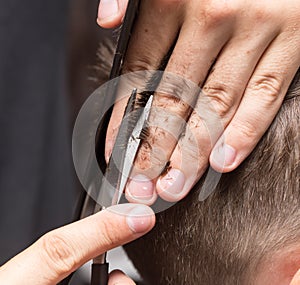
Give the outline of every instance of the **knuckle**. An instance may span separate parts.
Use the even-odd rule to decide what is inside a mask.
[[[223,84],[218,84],[220,85],[210,86],[205,86],[203,89],[205,95],[208,99],[214,111],[222,118],[223,118],[227,117],[235,104],[235,102],[234,98],[236,97],[233,93],[227,86]]]
[[[207,165],[208,161],[208,155],[211,149],[211,142],[208,136],[202,132],[201,133],[202,135],[199,134],[199,131],[196,126],[195,128],[191,126],[190,130],[187,130],[184,136],[180,139],[179,144],[181,155],[183,165],[187,165],[192,171],[191,176],[195,175],[199,177],[199,174],[202,173],[203,169]],[[197,125],[202,123],[196,123]]]
[[[259,1],[254,4],[254,5],[252,14],[255,21],[261,23],[267,22],[275,17],[274,13],[275,14],[272,8],[270,7],[266,7],[263,3],[259,3]]]
[[[196,130],[200,128],[202,126],[203,118],[201,118],[201,114],[199,114],[194,110],[191,115],[190,119],[189,120],[189,129],[187,130],[193,131],[191,130]]]
[[[178,89],[174,90],[171,95],[160,93],[155,94],[155,98],[153,106],[159,108],[166,109],[169,111],[168,112],[176,114],[185,118],[187,114],[186,114],[189,109],[189,104],[181,100],[179,96],[177,96]]]
[[[236,10],[234,6],[231,2],[232,1],[222,1],[216,0],[218,1],[209,1],[210,3],[206,6],[205,11],[205,16],[206,22],[209,27],[213,27],[218,26],[234,18],[236,14]]]
[[[191,41],[185,44],[184,50],[179,49],[173,51],[172,55],[169,60],[167,70],[162,76],[161,80],[157,89],[157,92],[173,96],[185,102],[190,103],[195,98],[196,94],[200,92],[200,88],[193,77],[194,77],[193,70],[196,70],[193,64],[193,56],[200,50]]]
[[[59,275],[64,273],[73,271],[77,264],[75,255],[76,251],[72,248],[71,243],[61,236],[54,231],[47,234],[41,238],[42,248],[43,251],[42,254],[46,262],[51,270],[55,272]]]
[[[257,124],[254,124],[248,121],[245,121],[241,122],[232,122],[232,128],[236,134],[237,134],[247,142],[249,141],[253,142],[253,141],[258,135],[258,130],[256,126],[255,125]]]
[[[263,75],[258,75],[254,78],[253,82],[250,87],[250,88],[254,93],[258,93],[264,95],[264,97],[268,102],[272,104],[273,103],[279,98],[279,94],[281,94],[282,84],[283,83],[279,80],[279,76],[275,74],[265,74]]]
[[[173,112],[168,109],[154,107],[151,111],[149,117],[147,121],[145,130],[145,134],[140,137],[151,145],[164,146],[163,144],[167,142],[167,143],[172,144],[174,140],[176,140],[183,131],[186,124],[186,119],[181,117],[187,117],[187,114],[182,110],[183,115]],[[188,113],[187,109],[184,110]]]
[[[131,59],[129,58],[124,64],[124,65],[123,69],[125,73],[129,73],[137,71],[149,70],[153,69],[153,65],[151,61],[150,57],[142,55],[141,56],[132,58]]]
[[[189,120],[188,125],[188,126],[185,131],[184,135],[181,139],[182,145],[186,147],[188,152],[192,155],[193,154],[197,154],[198,158],[199,157],[199,153],[205,153],[207,149],[206,148],[210,149],[211,147],[211,140],[210,136],[209,131],[206,125],[205,118],[202,117],[195,112],[193,112]]]
[[[142,42],[141,39],[135,38],[132,41],[140,42],[140,44],[136,46],[129,46],[128,54],[126,56],[123,67],[123,73],[127,73],[136,71],[151,70],[155,69],[156,66],[160,66],[161,59],[160,55],[162,52],[162,47],[157,47],[157,49],[153,49],[150,44],[150,46],[146,44],[149,41],[153,41],[153,38],[146,34]]]

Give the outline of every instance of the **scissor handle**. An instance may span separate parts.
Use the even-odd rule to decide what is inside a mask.
[[[92,264],[92,270],[91,281],[91,285],[106,285],[108,284],[109,274],[109,267],[108,263],[103,263],[105,264]]]
[[[111,80],[121,75],[123,61],[125,57],[130,38],[132,31],[135,19],[138,11],[139,5],[140,0],[129,0],[126,12],[124,19],[122,28],[120,36],[118,42],[113,63],[113,66],[110,75],[110,80]]]

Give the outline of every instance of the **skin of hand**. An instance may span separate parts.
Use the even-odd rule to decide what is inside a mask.
[[[72,272],[88,261],[113,248],[122,245],[140,237],[152,229],[155,223],[155,217],[153,211],[145,205],[121,204],[107,209],[85,219],[47,233],[31,246],[9,261],[0,268],[0,284],[12,284],[16,285],[20,284],[45,285],[56,284],[62,280]],[[130,285],[135,284],[132,280],[120,271],[115,271],[110,274],[109,281],[109,285],[118,284]]]
[[[143,0],[140,4],[140,12],[131,39],[124,66],[124,73],[141,70],[157,70],[162,59],[176,42],[165,70],[195,83],[202,88],[201,96],[196,96],[195,108],[191,111],[188,105],[158,92],[154,96],[153,106],[164,111],[151,114],[149,121],[164,122],[163,113],[174,114],[187,120],[187,132],[183,136],[179,132],[173,141],[164,126],[149,127],[149,140],[142,144],[135,163],[135,170],[144,168],[139,162],[155,155],[154,150],[163,149],[165,155],[160,155],[156,161],[163,166],[169,159],[171,163],[167,175],[153,178],[146,175],[135,175],[127,187],[126,194],[129,201],[152,204],[158,195],[165,200],[173,202],[184,198],[206,170],[209,164],[218,172],[229,172],[237,168],[249,155],[272,122],[280,107],[289,86],[300,64],[300,1],[296,0],[256,1],[226,0]],[[119,25],[122,20],[127,2],[123,0],[101,0],[99,8],[97,23],[105,28]],[[106,157],[109,157],[125,106],[124,100],[116,103],[107,134]],[[214,129],[213,116],[217,116],[222,127]],[[171,114],[167,125],[173,126]]]

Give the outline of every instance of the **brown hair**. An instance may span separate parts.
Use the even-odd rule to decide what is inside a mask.
[[[237,170],[223,175],[214,194],[204,202],[200,202],[198,198],[203,179],[199,182],[185,199],[166,211],[157,215],[157,224],[153,231],[146,236],[126,246],[126,250],[145,280],[151,284],[193,284],[218,285],[251,284],[250,276],[255,273],[262,259],[269,254],[294,243],[300,243],[300,140],[299,136],[300,126],[300,72],[298,71],[281,108],[277,116],[270,127],[253,152]]]

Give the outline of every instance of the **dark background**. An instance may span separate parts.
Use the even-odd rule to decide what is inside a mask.
[[[8,1],[0,0],[0,265],[29,245],[47,231],[71,221],[77,196],[80,190],[73,167],[71,155],[71,138],[73,122],[83,102],[97,86],[88,78],[96,61],[96,53],[99,41],[111,36],[111,31],[104,31],[97,26],[96,20],[98,0],[12,0]]]

